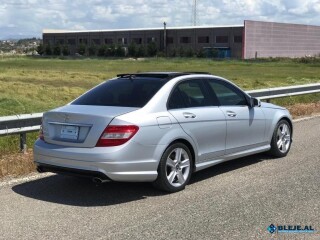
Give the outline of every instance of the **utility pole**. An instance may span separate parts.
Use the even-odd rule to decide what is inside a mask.
[[[197,0],[193,0],[192,11],[192,24],[193,26],[197,26],[198,22],[197,5]]]
[[[164,27],[164,47],[165,55],[167,58],[167,37],[166,26],[166,22],[163,23]]]

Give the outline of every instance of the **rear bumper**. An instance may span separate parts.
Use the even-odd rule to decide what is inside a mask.
[[[156,155],[154,157],[156,146],[144,146],[137,144],[131,144],[124,148],[116,148],[111,151],[110,148],[72,148],[48,144],[40,140],[37,140],[34,146],[34,160],[40,171],[47,171],[62,174],[74,175],[94,178],[96,177],[105,180],[132,182],[151,182],[157,179],[157,172],[158,162]],[[142,156],[138,155],[142,152]]]
[[[100,179],[102,180],[100,181],[110,181],[111,179],[109,178],[104,174],[100,172],[95,171],[83,170],[79,169],[69,168],[54,166],[46,164],[39,164],[38,162],[37,170],[39,173],[48,172],[73,176],[85,177],[95,179],[95,178]]]

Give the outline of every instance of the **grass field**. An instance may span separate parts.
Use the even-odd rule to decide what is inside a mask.
[[[4,116],[25,113],[42,112],[67,103],[87,90],[106,79],[113,77],[120,73],[131,73],[149,71],[186,71],[207,72],[227,78],[231,80],[246,90],[320,82],[320,62],[305,64],[290,60],[274,61],[238,61],[234,60],[216,61],[208,59],[166,59],[162,58],[141,60],[125,59],[116,59],[112,60],[100,59],[50,59],[23,57],[1,57],[0,62],[0,116]],[[0,157],[7,153],[18,152],[18,137],[14,136],[0,137]],[[281,99],[273,102],[289,107],[295,103],[306,102],[320,102],[320,93],[306,96]],[[302,113],[310,113],[310,107],[302,105],[292,110]],[[37,134],[28,134],[28,145],[32,146]],[[313,108],[318,108],[317,103]]]
[[[320,63],[314,64],[300,64],[292,61],[264,62],[224,61],[215,61],[204,59],[149,59],[140,61],[132,60],[110,60],[88,59],[75,60],[45,59],[23,57],[21,58],[6,58],[0,59],[0,116],[28,113],[41,112],[65,104],[87,90],[104,80],[115,76],[120,73],[151,71],[194,71],[207,72],[227,78],[233,81],[241,87],[248,90],[270,87],[312,83],[316,82],[320,82]]]

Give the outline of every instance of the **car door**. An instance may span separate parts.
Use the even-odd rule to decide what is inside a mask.
[[[208,81],[210,88],[216,96],[220,104],[220,108],[225,115],[227,122],[226,149],[226,154],[231,154],[255,148],[264,145],[265,123],[265,117],[263,112],[259,106],[251,107],[248,105],[248,101],[243,92],[235,86],[229,82],[217,79],[209,79]]]
[[[224,155],[225,151],[226,128],[225,115],[217,105],[219,104],[213,102],[205,88],[203,80],[199,79],[195,79],[191,80],[186,80],[177,84],[174,88],[169,98],[168,105],[168,111],[177,120],[184,131],[193,139],[198,151],[198,159],[197,163],[205,162],[213,159],[219,156]]]

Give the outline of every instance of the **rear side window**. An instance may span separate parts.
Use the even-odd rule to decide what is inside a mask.
[[[241,91],[230,84],[226,82],[224,82],[217,80],[208,80],[210,86],[213,91],[218,99],[219,102],[221,106],[243,105],[247,105],[247,103],[246,99],[244,95]]]
[[[178,84],[173,91],[170,97],[168,104],[168,108],[171,109],[188,108],[197,107],[210,106],[210,102],[205,93],[205,92],[202,81],[200,80],[189,80]]]
[[[166,82],[165,80],[148,78],[139,78],[129,79],[125,78],[123,79],[111,80],[104,83],[100,85],[88,92],[83,95],[73,102],[72,101],[72,105],[85,105],[108,106],[133,107],[142,108],[154,95]]]

